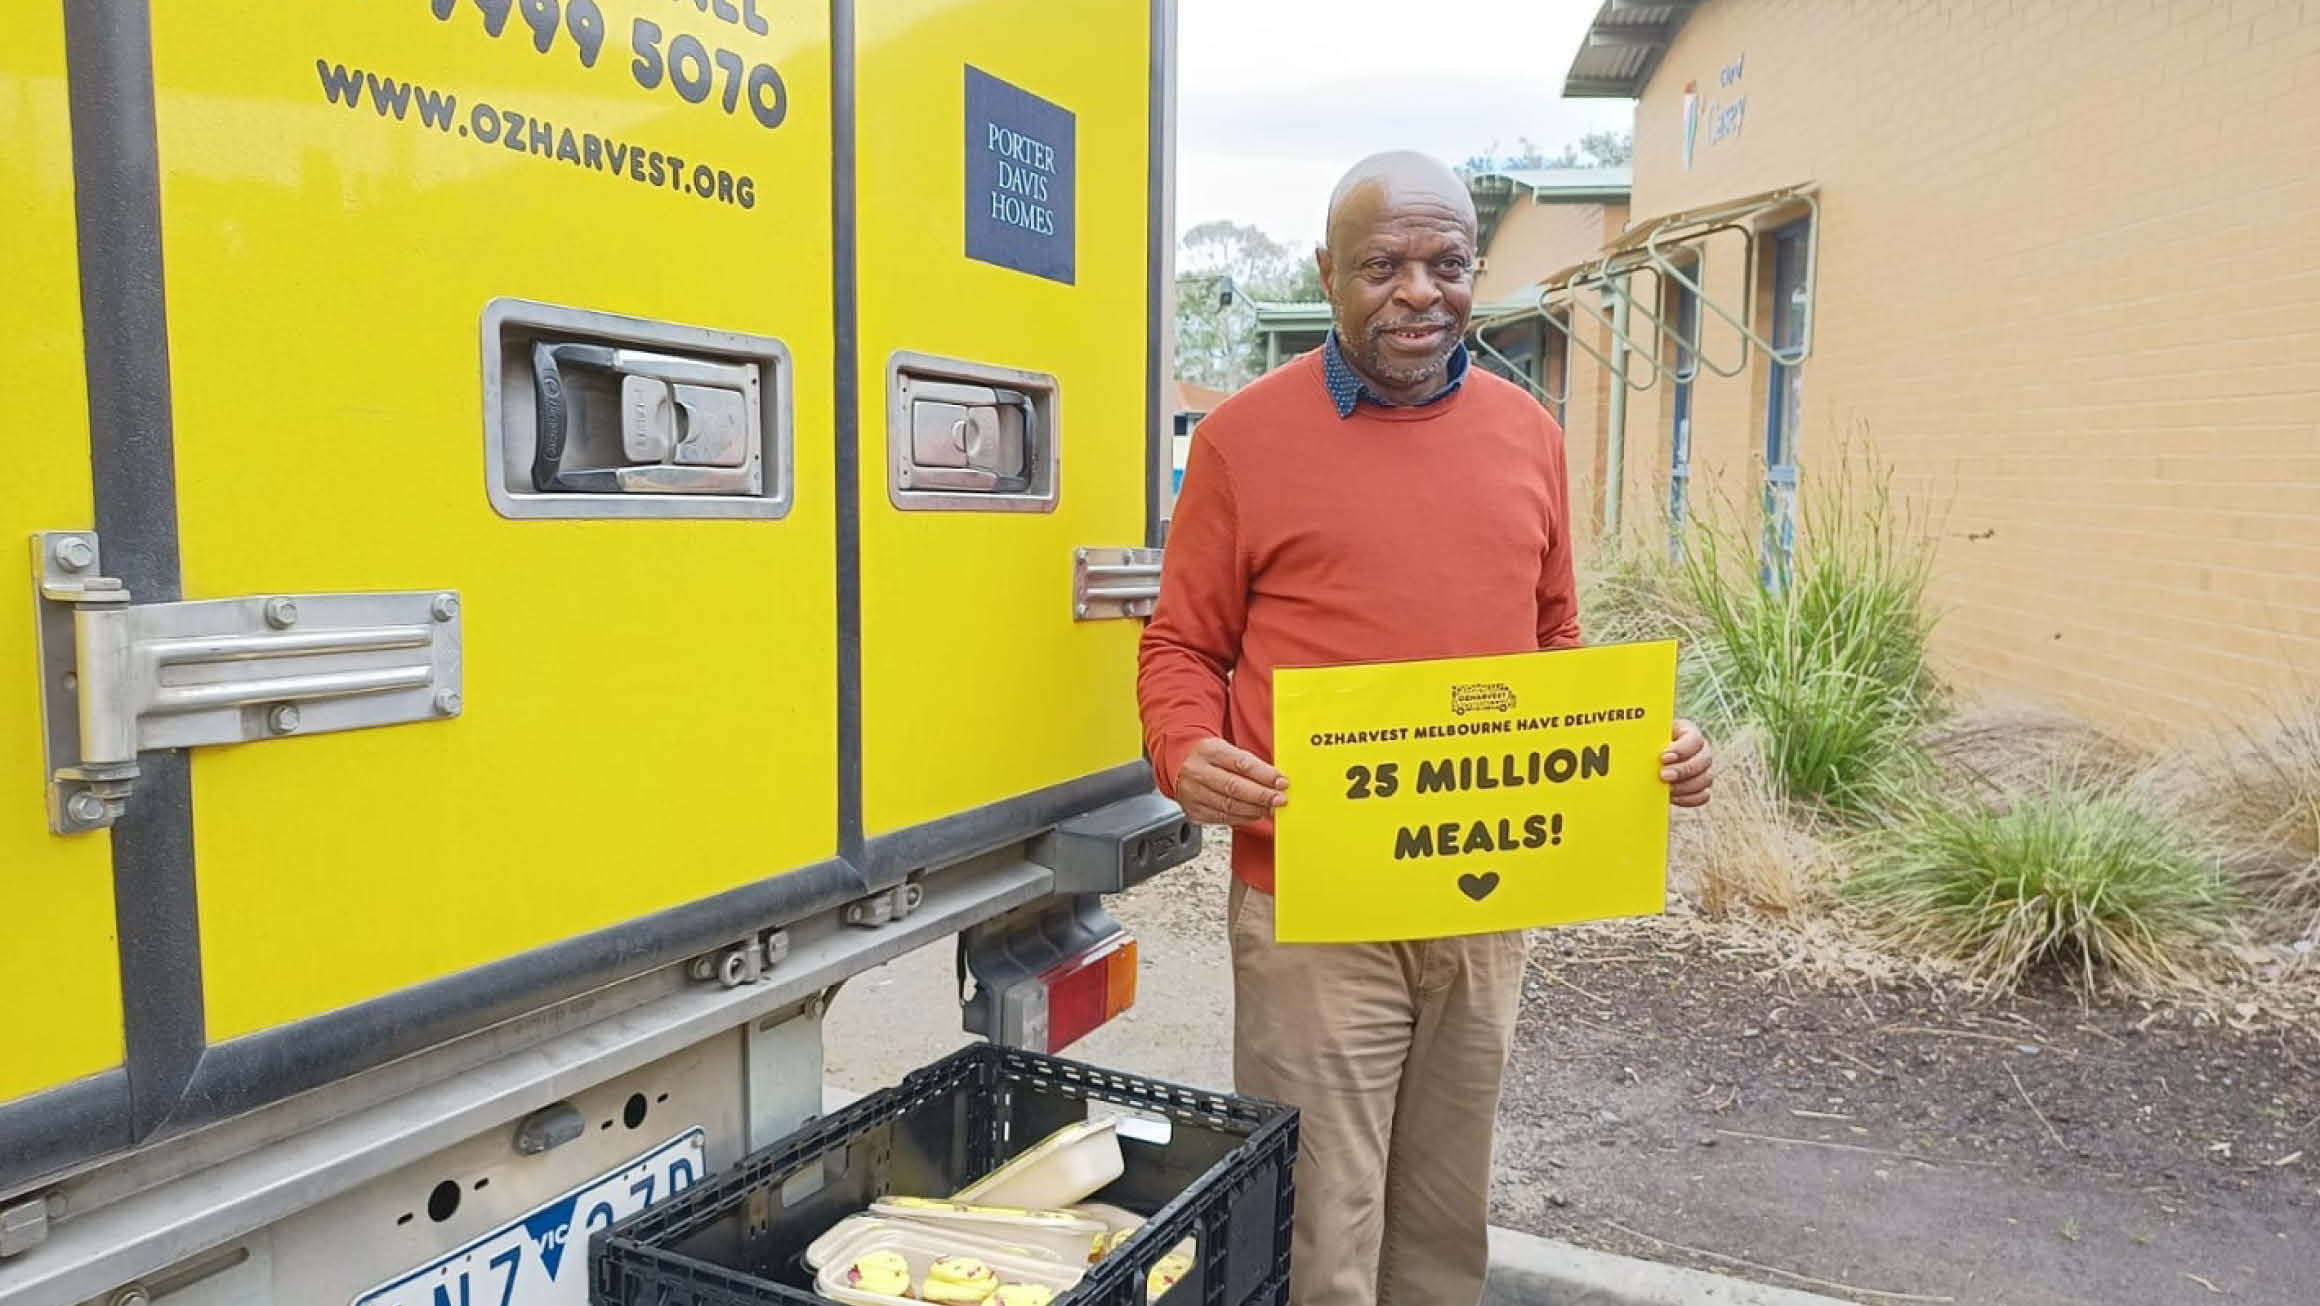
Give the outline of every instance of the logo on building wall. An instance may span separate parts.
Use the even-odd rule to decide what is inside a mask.
[[[1735,93],[1742,83],[1745,59],[1744,53],[1718,71],[1718,98],[1709,102],[1694,121],[1704,119],[1708,128],[1708,144],[1712,146],[1739,135],[1744,124],[1746,104],[1745,90]],[[1689,147],[1692,127],[1687,126],[1687,168],[1689,164]]]
[[[1683,129],[1682,166],[1687,173],[1693,168],[1700,115],[1696,82],[1687,82],[1684,89],[1683,104]]]

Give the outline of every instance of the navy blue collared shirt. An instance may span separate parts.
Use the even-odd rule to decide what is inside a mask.
[[[1343,419],[1351,417],[1359,403],[1366,401],[1381,408],[1397,406],[1377,394],[1358,376],[1344,355],[1334,328],[1327,336],[1323,347],[1325,383],[1339,416]],[[1461,340],[1448,357],[1445,369],[1445,382],[1440,389],[1414,406],[1427,406],[1447,398],[1462,385],[1470,365],[1469,349]]]

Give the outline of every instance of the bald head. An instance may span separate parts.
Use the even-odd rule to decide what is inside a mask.
[[[1342,227],[1357,233],[1373,221],[1378,210],[1391,208],[1397,203],[1435,206],[1451,216],[1462,217],[1470,239],[1478,227],[1470,193],[1452,169],[1431,156],[1412,151],[1392,151],[1372,155],[1355,164],[1338,182],[1330,197],[1326,228],[1329,245],[1336,247]]]
[[[1344,176],[1331,196],[1325,247],[1318,253],[1319,268],[1344,356],[1379,395],[1396,404],[1420,403],[1438,390],[1471,312],[1477,226],[1475,210],[1463,182],[1439,160],[1413,152],[1389,152],[1365,158]]]

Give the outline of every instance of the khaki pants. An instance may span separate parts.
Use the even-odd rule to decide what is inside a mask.
[[[1475,1306],[1482,1294],[1487,1264],[1487,1214],[1495,1113],[1519,1004],[1526,951],[1521,934],[1391,944],[1285,945],[1274,941],[1274,898],[1234,880],[1229,918],[1235,985],[1235,1074],[1237,1091],[1298,1107],[1301,1114],[1292,1272],[1291,1306]]]

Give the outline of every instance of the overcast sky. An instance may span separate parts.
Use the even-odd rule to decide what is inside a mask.
[[[1588,131],[1632,126],[1632,102],[1620,100],[1562,100],[1559,89],[1599,0],[1180,0],[1178,231],[1217,217],[1253,223],[1277,238],[1304,246],[1318,237],[1328,191],[1346,167],[1368,153],[1387,148],[1424,149],[1453,164],[1493,146],[1512,153],[1526,136],[1552,154]]]

